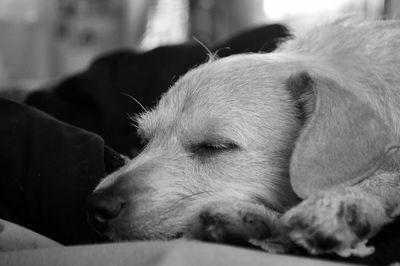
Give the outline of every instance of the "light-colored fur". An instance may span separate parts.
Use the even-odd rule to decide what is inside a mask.
[[[369,104],[394,131],[397,136],[400,132],[399,109],[398,104],[400,100],[400,92],[398,88],[400,55],[398,51],[400,44],[400,21],[380,21],[356,23],[346,20],[337,23],[322,26],[295,40],[287,42],[278,52],[294,56],[306,56],[305,63],[318,75],[333,79],[340,85],[349,90],[357,97]]]
[[[307,248],[311,253],[332,252],[343,254],[374,234],[391,219],[388,215],[399,202],[398,154],[397,150],[400,134],[400,22],[370,22],[354,23],[339,21],[313,30],[304,36],[287,42],[278,51],[268,54],[248,54],[213,60],[188,72],[163,96],[155,109],[143,114],[137,119],[139,132],[146,144],[142,153],[125,166],[102,181],[94,193],[107,191],[124,200],[124,207],[118,217],[107,222],[108,228],[104,233],[113,240],[136,239],[169,239],[183,234],[191,237],[223,241],[230,232],[242,234],[244,239],[257,238],[257,232],[239,231],[240,224],[250,227],[257,219],[260,238],[274,233],[261,228],[271,226],[297,244]],[[316,231],[340,243],[332,248],[324,249],[309,243]],[[369,231],[363,236],[355,231],[358,225],[350,225],[349,217],[368,223]],[[297,195],[306,200],[282,216],[277,218],[300,201]],[[303,106],[304,118],[299,118],[299,105]],[[364,197],[369,199],[370,210],[365,205]],[[257,211],[261,206],[264,211]]]

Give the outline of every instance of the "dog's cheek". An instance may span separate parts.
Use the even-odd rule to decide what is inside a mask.
[[[198,176],[197,180],[199,181],[197,185],[199,187],[213,191],[215,195],[211,196],[226,197],[228,196],[243,200],[250,200],[254,194],[263,194],[268,188],[263,186],[268,183],[269,175],[274,176],[277,171],[267,163],[269,162],[263,158],[261,152],[256,152],[238,151],[219,155],[215,157],[207,163],[198,164],[195,168],[194,176]]]

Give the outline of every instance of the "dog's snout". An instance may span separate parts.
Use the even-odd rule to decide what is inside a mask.
[[[97,192],[88,197],[87,204],[88,223],[96,230],[100,232],[104,232],[107,228],[109,221],[118,217],[122,210],[125,204],[124,201],[119,198],[105,194]]]

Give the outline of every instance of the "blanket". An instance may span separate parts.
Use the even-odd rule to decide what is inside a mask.
[[[64,123],[44,113],[33,108],[0,98],[0,168],[2,172],[0,176],[0,218],[16,223],[64,244],[73,244],[94,242],[97,238],[87,226],[85,212],[85,204],[86,198],[92,191],[101,178],[120,167],[124,161],[123,157],[105,145],[103,139],[97,135],[76,127]]]

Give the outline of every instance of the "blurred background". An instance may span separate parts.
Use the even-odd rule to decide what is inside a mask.
[[[338,0],[332,1],[308,0],[0,0],[0,87],[16,86],[30,89],[39,86],[84,69],[93,58],[100,54],[114,50],[127,48],[144,51],[162,45],[194,41],[194,36],[207,46],[213,44],[237,33],[257,25],[280,22],[288,26],[294,31],[305,31],[311,26],[336,17],[354,13],[371,18],[395,18],[400,16],[400,1],[392,0]]]

